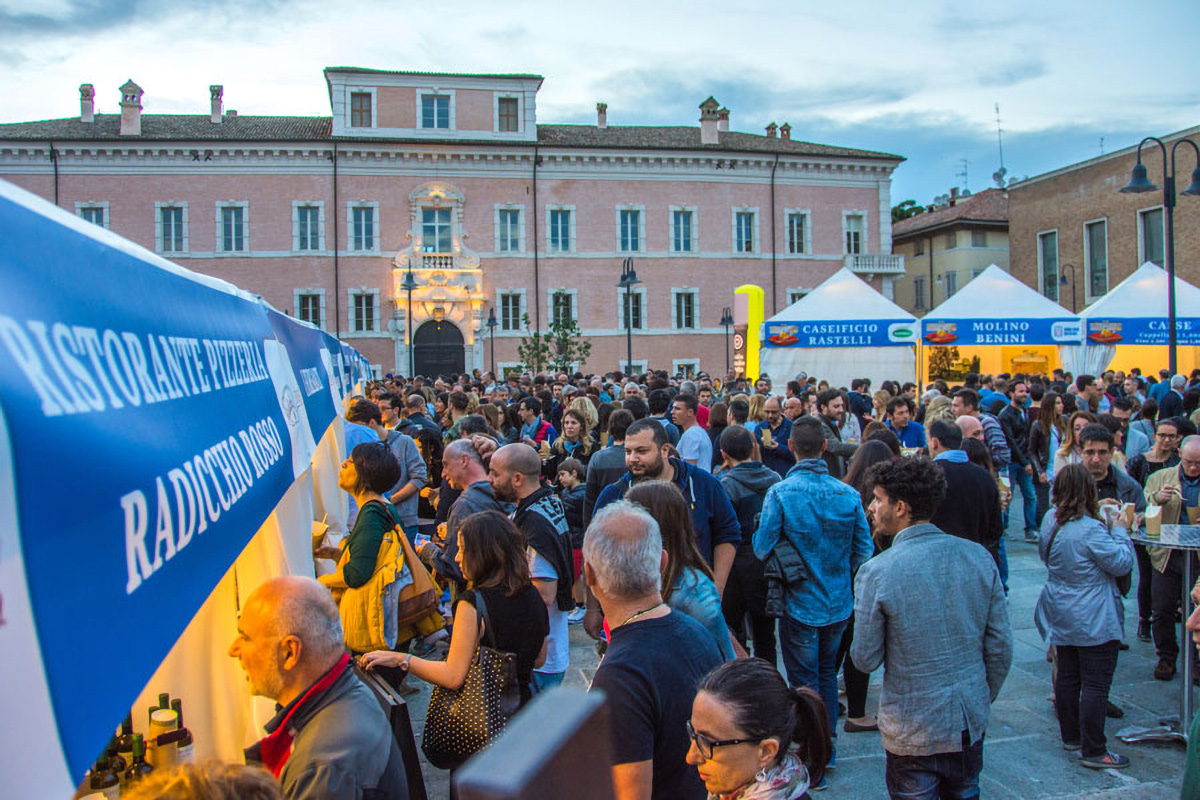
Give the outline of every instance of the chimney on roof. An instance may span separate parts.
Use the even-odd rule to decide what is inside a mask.
[[[209,85],[211,104],[211,123],[220,125],[222,116],[223,85]]]
[[[82,84],[80,87],[81,117],[81,122],[90,124],[94,123],[94,86],[91,84]]]
[[[773,121],[766,126],[766,134],[767,138],[776,138],[778,126]]]
[[[719,144],[719,103],[711,96],[699,105],[700,111],[701,144]]]
[[[140,114],[142,109],[141,100],[144,91],[130,79],[120,88],[121,94],[121,110],[120,135],[131,135],[136,136],[141,134],[141,127]]]
[[[597,127],[603,129],[607,127],[607,104],[601,102],[596,105],[597,115]]]
[[[726,108],[723,107],[718,110],[718,132],[725,132],[729,131],[729,123],[730,111]]]
[[[958,198],[959,192],[958,187],[951,187],[949,194],[949,206],[954,207]]]
[[[783,140],[790,140],[791,136],[791,128],[790,124],[785,122],[780,128],[780,135]]]

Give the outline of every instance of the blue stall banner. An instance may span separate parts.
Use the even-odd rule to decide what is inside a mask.
[[[871,347],[905,345],[916,345],[918,337],[918,322],[911,320],[768,321],[763,324],[762,347]]]
[[[1084,321],[1087,343],[1104,344],[1168,345],[1169,322],[1164,316],[1152,318],[1092,318]],[[1200,345],[1200,318],[1176,318],[1176,337],[1178,345]]]
[[[1076,318],[1049,319],[987,319],[942,321],[927,318],[922,321],[923,339],[926,344],[963,346],[980,345],[1037,345],[1080,344],[1082,323]]]
[[[246,293],[217,288],[106,232],[3,190],[0,200],[0,397],[11,435],[18,517],[32,609],[57,728],[71,774],[78,781],[100,752],[115,727],[209,594],[294,481],[293,443],[297,434],[280,407],[289,379],[278,374],[278,349],[311,347],[303,329],[280,337],[284,325],[270,321],[266,307]],[[331,401],[309,419],[315,427],[330,414]],[[323,359],[304,356],[302,371]]]
[[[326,335],[319,330],[298,323],[273,309],[268,314],[276,337],[286,350],[295,378],[298,391],[295,405],[286,399],[294,395],[289,391],[284,393],[280,403],[285,415],[303,412],[314,442],[319,442],[330,424],[339,413],[341,403],[336,403],[331,387],[330,375],[321,356]]]

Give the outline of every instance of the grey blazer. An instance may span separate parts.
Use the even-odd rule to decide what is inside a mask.
[[[934,525],[926,523],[908,527],[895,536],[892,547],[862,565],[855,580],[855,632],[850,654],[855,665],[866,673],[885,665],[878,720],[885,750],[896,755],[922,756],[962,751],[964,730],[973,744],[983,737],[990,708],[1012,664],[1012,634],[998,569],[990,554],[980,544],[946,534]]]

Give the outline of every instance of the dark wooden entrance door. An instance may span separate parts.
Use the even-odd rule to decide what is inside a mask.
[[[430,320],[418,327],[413,338],[414,348],[415,374],[430,377],[465,372],[465,361],[464,338],[457,326],[450,322]]]

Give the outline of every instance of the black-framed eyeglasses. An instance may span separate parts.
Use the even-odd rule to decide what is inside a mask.
[[[717,741],[695,731],[689,719],[685,723],[689,738],[696,746],[701,756],[706,759],[712,759],[715,748],[723,746],[728,746],[745,743],[759,743],[762,739],[747,738],[723,740]]]

